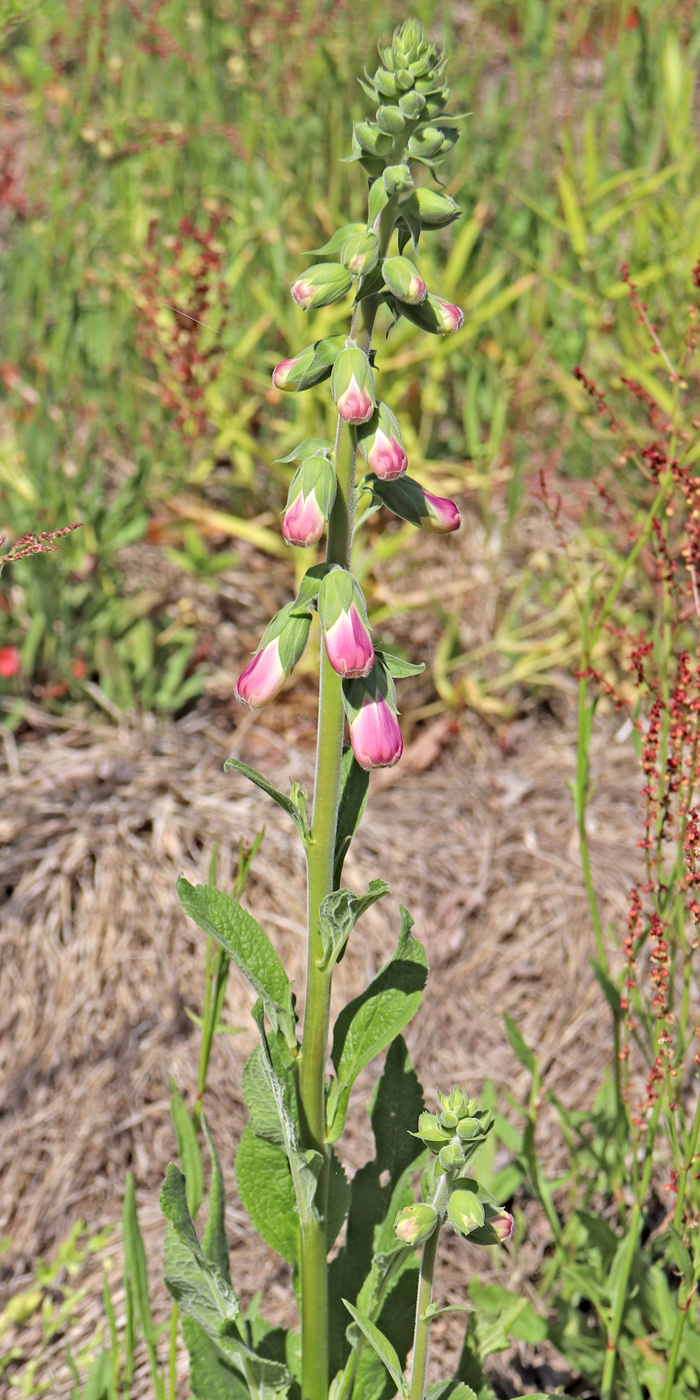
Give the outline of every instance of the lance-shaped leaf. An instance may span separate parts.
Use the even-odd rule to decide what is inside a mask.
[[[309,838],[309,831],[306,816],[305,802],[299,803],[299,794],[304,792],[298,783],[292,785],[297,792],[288,797],[275,788],[263,774],[246,764],[234,758],[229,758],[224,765],[224,772],[233,769],[241,774],[272,798],[283,811],[292,819],[298,830],[303,842],[307,842]]]
[[[396,1351],[391,1342],[367,1316],[345,1300],[345,1305],[366,1339],[389,1373],[399,1393],[404,1398],[407,1394],[407,1388],[403,1377],[401,1365]]]
[[[335,1142],[342,1132],[352,1085],[362,1069],[397,1037],[417,1010],[421,1002],[427,975],[427,960],[423,947],[411,934],[413,919],[401,905],[401,928],[396,952],[362,995],[352,1001],[341,1011],[334,1028],[332,1057],[337,1078],[329,1093],[327,1142]]]
[[[281,1141],[288,1160],[295,1191],[297,1207],[302,1227],[318,1218],[314,1203],[319,1173],[322,1165],[321,1154],[310,1150],[302,1151],[298,1144],[296,1127],[292,1113],[285,1098],[285,1087],[275,1068],[265,1034],[262,1002],[258,1001],[251,1012],[260,1033],[261,1064],[278,1117]]]
[[[390,675],[395,679],[400,679],[418,675],[425,670],[425,663],[412,663],[404,658],[388,652],[382,647],[375,644],[375,653],[379,655]]]
[[[203,931],[210,935],[222,946],[246,977],[263,1003],[271,1024],[282,1031],[289,1045],[295,1045],[294,1017],[291,998],[291,986],[285,970],[266,933],[247,911],[230,895],[211,886],[193,886],[181,875],[177,882],[177,891],[184,909]]]
[[[250,1392],[241,1372],[227,1358],[220,1348],[196,1323],[185,1317],[182,1322],[182,1335],[189,1358],[189,1388],[195,1400],[250,1400]]]
[[[300,1255],[300,1226],[294,1187],[288,1160],[284,1150],[268,1141],[256,1136],[250,1123],[242,1133],[235,1160],[236,1175],[241,1201],[253,1225],[268,1245],[275,1250],[294,1268],[298,1266]]]
[[[196,1130],[189,1112],[185,1105],[172,1077],[170,1081],[171,1099],[171,1117],[177,1138],[179,1159],[187,1181],[187,1201],[190,1212],[194,1220],[202,1202],[204,1191],[204,1179],[202,1159]]]
[[[348,889],[342,888],[334,891],[323,899],[319,912],[319,921],[323,947],[323,955],[316,965],[323,970],[334,966],[346,944],[348,937],[359,918],[371,905],[389,892],[389,886],[381,879],[370,881],[367,891],[364,895],[357,895]]]
[[[227,1283],[231,1284],[229,1254],[225,1226],[225,1197],[223,1177],[217,1153],[210,1131],[206,1115],[202,1116],[202,1125],[212,1161],[212,1170],[209,1197],[209,1207],[208,1216],[202,1239],[202,1249],[207,1258],[216,1266]]]
[[[165,1285],[184,1315],[196,1323],[233,1363],[241,1369],[251,1391],[258,1399],[286,1393],[291,1379],[285,1366],[258,1356],[243,1342],[238,1323],[241,1309],[236,1295],[218,1268],[205,1255],[199,1243],[187,1205],[185,1177],[171,1162],[168,1167],[160,1198],[161,1209],[168,1223],[165,1245]]]
[[[355,758],[351,746],[343,751],[341,775],[341,790],[337,825],[334,864],[334,889],[339,888],[344,861],[354,834],[361,821],[367,802],[369,787],[369,772],[361,767]]]
[[[285,456],[274,460],[280,463],[286,463],[304,460],[305,458],[317,455],[331,456],[333,449],[331,440],[311,437],[302,441]]]
[[[308,251],[311,253],[330,255],[340,252],[345,242],[350,235],[365,231],[365,225],[361,223],[350,223],[339,228],[324,245]]]

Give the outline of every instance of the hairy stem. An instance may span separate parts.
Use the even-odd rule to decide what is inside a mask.
[[[318,915],[322,901],[333,889],[333,873],[344,727],[342,681],[331,667],[322,645],[321,658],[316,768],[311,839],[307,849],[308,938],[305,1013],[298,1085],[304,1147],[316,1150],[323,1158],[316,1199],[317,1218],[307,1223],[302,1230],[301,1284],[302,1400],[326,1400],[329,1380],[328,1365],[327,1197],[329,1156],[325,1141],[325,1075],[328,1041],[331,971],[318,968],[323,952]],[[354,430],[339,417],[336,436],[335,461],[337,490],[328,530],[327,561],[349,569],[355,513],[355,471],[356,443]],[[361,301],[355,309],[350,333],[356,344],[368,355],[379,298],[373,297]],[[378,222],[381,252],[386,252],[395,217],[387,205]]]
[[[429,1351],[431,1318],[426,1315],[431,1303],[435,1266],[440,1233],[453,1173],[447,1173],[441,1177],[432,1203],[438,1214],[438,1222],[434,1231],[424,1245],[418,1286],[409,1400],[422,1400],[425,1392]]]

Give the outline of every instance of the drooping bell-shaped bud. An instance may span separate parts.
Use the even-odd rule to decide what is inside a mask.
[[[290,486],[282,524],[282,532],[287,543],[297,546],[307,546],[317,541],[322,535],[334,501],[337,483],[333,465],[325,455],[317,455],[304,459],[294,476]]]
[[[350,235],[343,245],[341,253],[341,260],[345,268],[354,276],[363,276],[372,270],[377,264],[379,253],[379,241],[377,235],[371,231],[363,230]]]
[[[326,575],[321,585],[318,600],[318,610],[323,632],[325,647],[331,666],[341,677],[365,677],[374,664],[374,650],[369,630],[364,597],[352,575],[346,569],[336,568]]]
[[[464,323],[464,314],[460,308],[432,294],[428,294],[421,303],[415,304],[401,300],[390,292],[383,295],[392,304],[397,316],[402,315],[408,320],[429,333],[441,335],[457,332]]]
[[[274,698],[301,657],[307,642],[311,620],[311,612],[299,608],[294,602],[279,611],[268,625],[253,659],[240,676],[235,687],[236,698],[246,703],[253,709],[261,708]]]
[[[329,378],[336,355],[345,347],[345,336],[337,335],[324,338],[306,347],[295,356],[281,361],[274,367],[272,381],[276,388],[292,392],[298,392],[309,388]]]
[[[379,478],[371,483],[373,491],[394,514],[420,528],[437,533],[449,533],[459,528],[461,521],[459,509],[449,498],[440,498],[425,490],[413,479],[405,475],[392,481],[384,481]]]
[[[419,276],[414,266],[409,259],[402,256],[397,256],[383,260],[382,273],[385,284],[389,290],[397,299],[410,305],[417,305],[424,301],[427,295],[427,287],[425,283]]]
[[[376,476],[384,480],[392,480],[404,474],[409,463],[404,447],[398,422],[395,416],[385,403],[380,403],[369,422],[360,426],[357,433],[358,445],[369,466]]]
[[[484,1207],[485,1221],[483,1225],[469,1232],[469,1243],[485,1246],[491,1246],[503,1244],[512,1237],[515,1223],[514,1218],[508,1211],[494,1207],[485,1202]]]
[[[414,1246],[422,1243],[433,1234],[438,1222],[438,1216],[434,1207],[427,1203],[418,1203],[406,1207],[397,1214],[394,1224],[394,1229],[397,1236],[403,1243]]]
[[[439,297],[430,296],[430,301],[440,323],[443,333],[449,334],[460,330],[464,322],[464,314],[461,308]]]
[[[394,683],[384,667],[377,660],[365,678],[343,682],[343,700],[349,723],[350,739],[355,759],[365,769],[393,766],[401,757],[403,742],[397,715]]]
[[[358,347],[350,344],[336,357],[331,378],[331,389],[340,417],[350,424],[357,424],[365,422],[371,418],[375,405],[374,378],[368,358]]]
[[[456,202],[447,194],[425,187],[420,187],[415,192],[410,201],[424,228],[444,228],[459,217],[461,211]]]
[[[321,263],[311,267],[294,282],[291,287],[292,297],[302,309],[319,308],[341,299],[348,291],[352,284],[352,279],[347,269],[336,263]]]
[[[474,1230],[484,1225],[485,1217],[484,1206],[475,1192],[458,1188],[450,1194],[447,1209],[448,1218],[459,1233],[467,1236]]]

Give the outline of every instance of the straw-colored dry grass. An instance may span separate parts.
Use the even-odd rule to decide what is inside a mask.
[[[220,842],[219,883],[231,883],[237,841],[265,825],[265,838],[248,886],[248,905],[270,933],[297,982],[303,986],[303,861],[293,830],[273,804],[221,766],[231,752],[243,755],[284,785],[289,775],[310,781],[313,756],[306,726],[288,706],[276,712],[277,733],[250,716],[233,733],[229,719],[203,708],[176,724],[147,721],[114,726],[54,721],[36,710],[20,746],[7,741],[0,837],[4,843],[0,1002],[3,1136],[0,1146],[0,1228],[12,1242],[3,1264],[5,1298],[29,1283],[34,1256],[49,1256],[78,1218],[94,1229],[118,1220],[126,1168],[134,1171],[160,1317],[167,1311],[157,1280],[162,1232],[156,1193],[174,1146],[167,1099],[170,1074],[187,1099],[195,1081],[194,1030],[184,1008],[200,1009],[204,937],[183,917],[173,889],[178,872],[204,879],[214,842]],[[346,868],[347,883],[358,889],[381,869],[395,895],[366,914],[335,977],[335,1010],[371,977],[391,951],[398,898],[411,909],[432,968],[426,999],[409,1035],[410,1050],[427,1090],[460,1081],[477,1093],[487,1077],[518,1095],[526,1086],[503,1032],[502,1013],[507,1011],[542,1055],[550,1084],[567,1103],[581,1105],[594,1096],[607,1052],[600,995],[589,968],[592,941],[580,873],[568,781],[574,766],[573,714],[564,694],[555,714],[543,711],[510,726],[500,747],[477,721],[454,725],[440,719],[416,734],[399,769],[377,778],[372,801]],[[289,1319],[288,1272],[251,1235],[236,1199],[233,1155],[244,1120],[239,1073],[252,1044],[249,990],[232,969],[225,1016],[244,1033],[217,1039],[211,1066],[208,1112],[229,1188],[228,1226],[235,1284],[245,1299],[262,1286],[269,1315]],[[619,724],[612,718],[595,738],[599,784],[592,810],[592,851],[604,905],[619,915],[636,866],[637,776],[628,744],[612,742]],[[90,1337],[101,1314],[102,1260],[92,1261],[79,1280],[89,1288],[69,1329],[74,1351]],[[528,1235],[517,1260],[503,1265],[514,1286],[525,1286],[536,1270],[547,1232],[534,1207],[528,1207]],[[367,1156],[366,1110],[375,1072],[370,1068],[357,1084],[345,1154],[351,1170]],[[57,1398],[69,1394],[61,1333],[49,1342],[40,1372]],[[441,1291],[459,1299],[469,1264],[462,1248],[448,1248]],[[40,1344],[41,1326],[37,1315],[2,1339],[30,1358]],[[528,1389],[527,1357],[513,1356],[502,1394]],[[447,1317],[435,1325],[438,1348],[446,1359],[458,1345],[458,1323]],[[544,1152],[551,1170],[562,1158],[554,1126],[544,1123]],[[110,1246],[118,1316],[122,1305],[119,1243]],[[535,1388],[557,1379],[539,1368]],[[137,1395],[151,1394],[145,1368]]]

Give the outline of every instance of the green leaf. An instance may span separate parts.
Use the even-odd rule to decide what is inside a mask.
[[[223,1337],[229,1337],[241,1310],[238,1299],[218,1268],[205,1256],[198,1241],[187,1203],[185,1177],[171,1162],[168,1166],[160,1197],[161,1209],[168,1223],[165,1247],[165,1284],[182,1311],[204,1329],[207,1334],[224,1345]]]
[[[339,887],[344,863],[350,844],[364,813],[367,801],[369,786],[369,773],[359,765],[354,757],[352,748],[348,747],[343,754],[341,776],[341,789],[336,836],[334,863],[334,889]]]
[[[350,1201],[350,1184],[343,1167],[331,1148],[329,1156],[329,1175],[327,1225],[327,1246],[330,1251],[347,1217]]]
[[[285,1085],[275,1069],[265,1033],[262,1004],[259,1000],[253,1008],[252,1013],[260,1033],[261,1064],[277,1113],[282,1145],[288,1159],[296,1196],[297,1207],[302,1226],[317,1219],[314,1201],[322,1159],[321,1154],[311,1150],[302,1151],[298,1144],[296,1124],[285,1091]]]
[[[476,1394],[472,1388],[463,1382],[452,1379],[434,1383],[429,1386],[425,1395],[425,1400],[477,1400]]]
[[[332,1058],[337,1080],[331,1087],[328,1104],[329,1142],[335,1142],[342,1132],[352,1085],[362,1069],[396,1037],[415,1013],[422,999],[427,975],[427,959],[421,944],[411,934],[413,919],[401,905],[401,928],[396,952],[363,994],[352,1001],[341,1011],[334,1028]]]
[[[295,1193],[288,1160],[284,1151],[270,1142],[256,1136],[250,1123],[242,1133],[235,1160],[236,1177],[241,1201],[253,1225],[268,1245],[275,1250],[293,1267],[298,1266],[300,1255],[300,1226]]]
[[[352,234],[365,231],[365,224],[361,223],[350,223],[337,229],[328,242],[320,247],[308,251],[309,253],[322,254],[332,254],[340,252],[347,238]]]
[[[247,978],[264,1004],[266,1013],[276,1030],[278,1025],[289,1045],[295,1044],[294,1020],[289,979],[280,960],[264,930],[232,896],[209,886],[193,886],[181,875],[177,882],[177,892],[185,910],[201,928],[220,944]]]
[[[387,883],[379,878],[370,882],[365,895],[357,895],[345,888],[335,890],[324,898],[320,906],[319,921],[323,947],[323,955],[316,965],[323,970],[333,967],[346,943],[350,933],[361,915],[375,902],[390,892]]]
[[[225,1227],[225,1195],[223,1177],[218,1157],[206,1117],[202,1116],[202,1125],[212,1161],[212,1171],[209,1198],[209,1212],[202,1239],[202,1249],[207,1258],[216,1266],[227,1283],[231,1284],[229,1253]]]
[[[503,1018],[509,1042],[518,1061],[534,1077],[537,1071],[537,1060],[532,1050],[528,1047],[516,1025],[508,1015],[504,1014]]]
[[[426,1319],[431,1319],[443,1314],[459,1312],[471,1312],[469,1305],[454,1304],[442,1306],[436,1302],[431,1302],[422,1316]]]
[[[178,1090],[173,1077],[170,1081],[171,1101],[171,1117],[177,1138],[179,1159],[187,1182],[187,1199],[190,1212],[194,1220],[202,1202],[204,1191],[204,1179],[202,1159],[196,1131],[190,1115]]]
[[[617,1021],[622,1016],[620,993],[602,966],[593,959],[590,959],[591,967],[613,1015]]]
[[[99,1352],[90,1369],[83,1394],[83,1400],[117,1400],[117,1393],[114,1381],[113,1365],[109,1352],[103,1349]]]
[[[380,1173],[386,1171],[390,1174],[387,1189],[391,1191],[407,1169],[420,1160],[423,1154],[409,1128],[408,1124],[417,1124],[420,1114],[425,1108],[423,1090],[413,1068],[405,1042],[401,1036],[397,1036],[392,1042],[387,1053],[383,1073],[377,1084],[370,1109],[370,1115],[376,1146],[377,1165]]]
[[[278,790],[260,772],[246,764],[234,758],[228,758],[224,764],[224,771],[234,770],[242,774],[274,800],[277,804],[294,822],[304,843],[309,841],[309,831],[305,816],[292,798],[286,796]]]
[[[156,1336],[150,1305],[145,1249],[138,1222],[133,1174],[128,1171],[126,1179],[122,1223],[125,1275],[130,1287],[137,1319],[147,1345],[155,1346]]]
[[[330,456],[333,450],[333,443],[329,440],[311,437],[304,440],[285,456],[274,460],[280,463],[294,462],[318,455],[326,455]]]
[[[189,1357],[189,1384],[194,1400],[250,1400],[250,1392],[242,1376],[212,1339],[195,1323],[185,1316],[182,1323],[182,1335]]]
[[[387,1370],[395,1384],[398,1392],[405,1397],[407,1393],[399,1358],[394,1347],[388,1339],[370,1319],[346,1300],[344,1300],[346,1307],[368,1342]]]
[[[425,663],[413,663],[397,655],[387,652],[383,648],[375,646],[375,653],[379,654],[384,664],[392,677],[398,679],[414,676],[422,673],[425,669]]]

